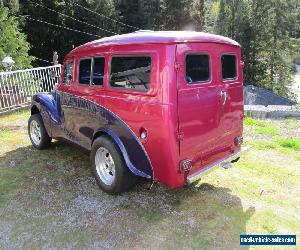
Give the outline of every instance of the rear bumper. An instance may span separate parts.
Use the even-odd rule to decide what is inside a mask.
[[[247,147],[242,147],[241,150],[229,155],[224,158],[219,160],[192,174],[187,176],[187,183],[189,184],[194,182],[198,180],[204,175],[215,169],[217,169],[216,168],[231,162],[238,158],[241,154],[247,151],[252,147],[250,146],[245,146]]]

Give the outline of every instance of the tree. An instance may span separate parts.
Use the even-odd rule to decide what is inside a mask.
[[[113,0],[103,0],[99,1],[93,0],[89,1],[81,0],[43,0],[39,1],[35,0],[20,0],[20,14],[26,17],[23,20],[23,30],[28,36],[29,42],[33,45],[30,53],[39,58],[52,61],[52,57],[53,51],[58,51],[59,57],[59,62],[62,62],[63,57],[71,50],[75,47],[87,42],[114,34],[107,31],[119,33],[121,28],[116,23],[101,16],[102,14],[110,18],[118,19],[118,17]],[[57,26],[47,24],[48,22]],[[39,65],[44,63],[39,61]],[[75,21],[75,19],[76,19],[82,22]],[[75,30],[82,32],[76,32]]]
[[[10,12],[12,13],[16,13],[19,9],[19,0],[0,0],[0,8],[5,7],[9,8]]]
[[[7,55],[11,56],[15,62],[15,68],[25,68],[30,67],[33,58],[28,55],[28,52],[30,48],[30,44],[26,40],[26,36],[20,31],[17,19],[9,14],[9,9],[5,7],[0,8],[0,34],[1,32],[0,41],[0,59]],[[0,70],[4,70],[1,64],[0,66]]]
[[[268,88],[281,95],[289,96],[289,91],[288,87],[291,81],[292,70],[293,68],[292,58],[297,46],[292,46],[296,43],[292,39],[293,34],[296,35],[295,23],[297,23],[297,17],[299,14],[299,5],[297,0],[220,0],[220,8],[217,21],[215,27],[215,31],[220,34],[230,37],[239,42],[242,46],[243,58],[245,62],[244,74],[245,82]]]
[[[191,18],[193,22],[195,27],[194,28],[195,31],[205,31],[206,25],[206,9],[205,0],[194,0],[192,3],[190,12]]]

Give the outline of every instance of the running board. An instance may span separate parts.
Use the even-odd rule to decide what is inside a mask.
[[[187,183],[190,184],[198,180],[204,175],[215,169],[220,166],[226,169],[231,168],[233,164],[232,163],[236,162],[241,154],[247,151],[252,147],[250,146],[245,146],[247,147],[242,147],[241,150],[234,153],[218,161],[213,163],[202,169],[201,169],[193,174],[187,176]]]

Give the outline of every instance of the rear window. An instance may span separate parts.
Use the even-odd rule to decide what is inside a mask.
[[[222,65],[222,74],[223,80],[235,79],[237,76],[236,55],[222,55],[221,59]]]
[[[145,91],[149,90],[151,77],[151,56],[113,56],[111,62],[110,85],[115,88],[125,89],[135,91]]]
[[[186,79],[189,84],[197,83],[206,82],[210,80],[210,64],[209,55],[205,54],[191,54],[186,56]]]

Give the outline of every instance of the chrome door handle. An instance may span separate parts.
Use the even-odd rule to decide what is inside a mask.
[[[223,90],[220,92],[221,105],[222,104],[223,106],[226,102],[227,100],[227,92]]]

